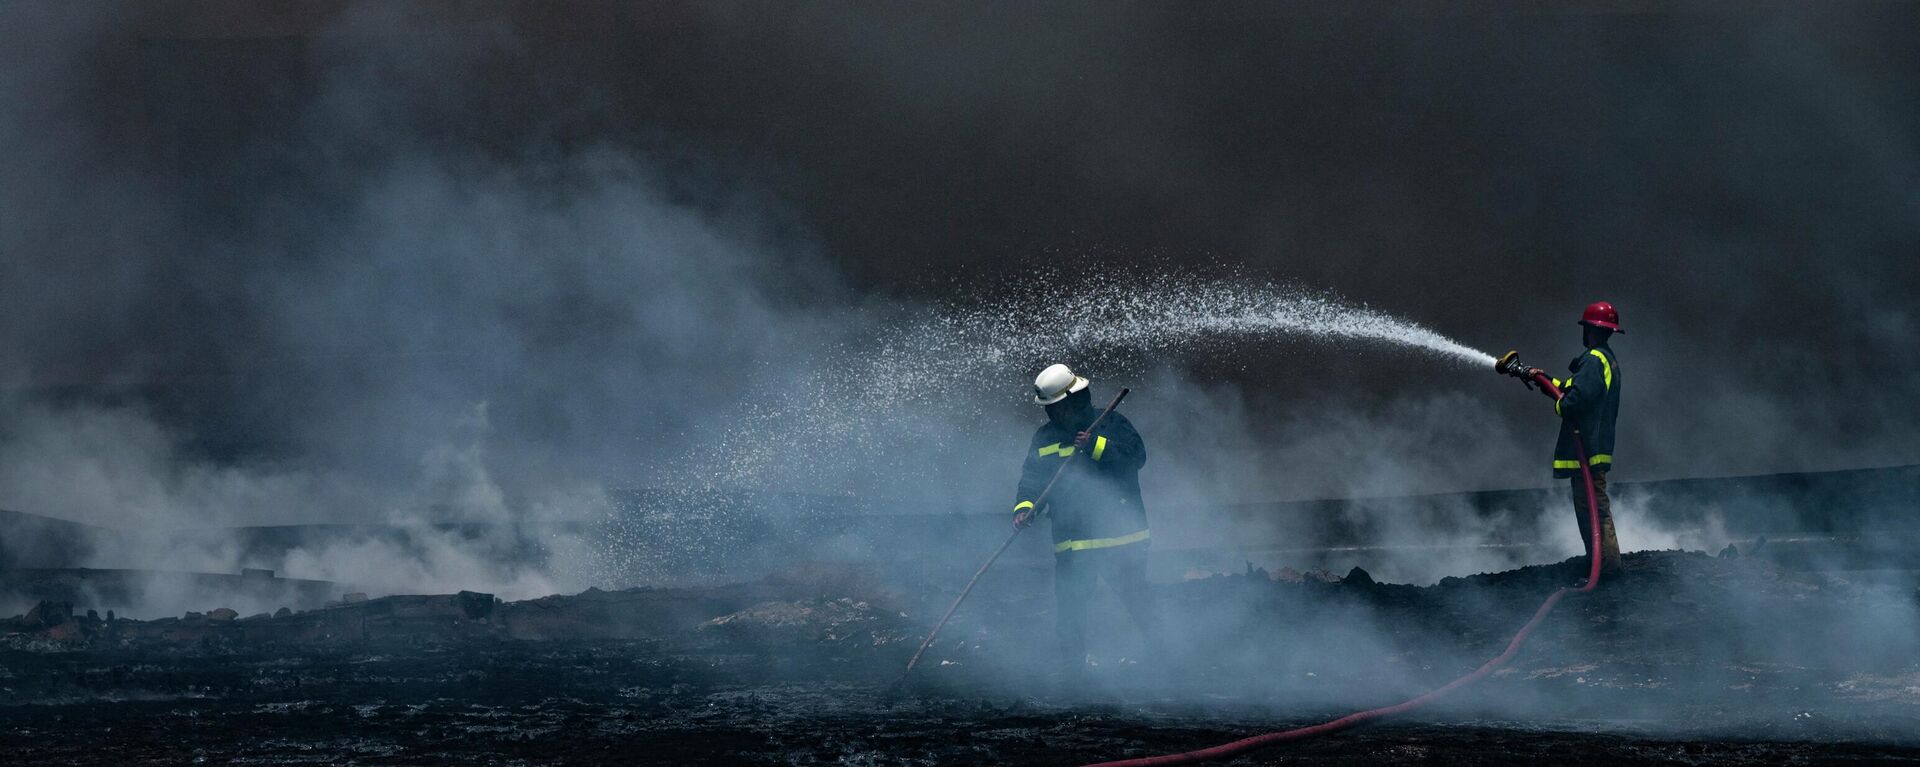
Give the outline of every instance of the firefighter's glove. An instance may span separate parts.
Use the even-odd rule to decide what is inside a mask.
[[[1024,529],[1032,524],[1034,517],[1034,509],[1025,509],[1015,514],[1013,521],[1013,525],[1015,529]]]

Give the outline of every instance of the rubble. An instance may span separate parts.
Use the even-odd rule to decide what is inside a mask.
[[[1044,695],[1051,635],[1044,582],[1017,570],[969,606],[913,679],[917,702],[882,704],[866,696],[894,677],[949,593],[890,571],[814,568],[747,583],[702,588],[599,590],[508,603],[481,592],[376,597],[326,608],[233,618],[226,609],[150,621],[96,619],[54,601],[0,622],[0,686],[16,699],[75,716],[91,711],[124,712],[92,723],[108,738],[137,742],[166,716],[133,706],[89,709],[74,700],[152,696],[184,700],[165,709],[203,712],[232,731],[231,740],[196,738],[202,749],[252,741],[297,709],[304,720],[334,716],[365,738],[391,737],[415,744],[481,741],[514,754],[499,722],[578,721],[588,726],[545,750],[663,731],[683,733],[682,750],[658,755],[664,761],[713,761],[710,745],[770,717],[846,737],[898,743],[868,761],[895,761],[933,752],[944,762],[999,761],[1014,751],[947,750],[915,743],[907,733],[1031,727],[1034,717],[967,702],[1002,695]],[[1732,726],[1779,715],[1772,703],[1822,707],[1822,728],[1910,715],[1911,696],[1888,691],[1920,675],[1908,653],[1890,653],[1859,624],[1886,604],[1913,605],[1912,586],[1879,587],[1697,553],[1655,552],[1627,555],[1627,578],[1566,600],[1508,669],[1461,693],[1430,715],[1484,717],[1483,709],[1527,699],[1527,717],[1586,720],[1612,710],[1632,710],[1693,726]],[[1428,587],[1376,582],[1366,571],[1220,574],[1160,586],[1169,624],[1179,626],[1183,674],[1171,679],[1139,670],[1124,620],[1094,634],[1095,669],[1107,694],[1208,705],[1269,705],[1275,694],[1312,701],[1317,708],[1371,705],[1450,679],[1495,654],[1547,593],[1584,575],[1583,559],[1453,579]],[[1093,756],[1190,742],[1194,726],[1231,727],[1185,707],[1152,714],[1176,726],[1142,728],[1132,715],[1065,706],[1038,719],[1065,722],[1076,743],[1104,743]],[[1768,642],[1734,646],[1696,641],[1702,635],[1767,636]],[[1362,733],[1320,747],[1365,750]],[[833,718],[835,707],[856,706],[861,716]],[[1624,760],[1660,751],[1607,752]],[[1843,737],[1802,729],[1795,738]],[[461,703],[440,713],[429,713],[447,698]]]
[[[780,644],[805,643],[852,643],[878,646],[901,641],[908,636],[909,628],[899,623],[894,617],[873,610],[868,602],[842,597],[838,599],[819,598],[811,600],[763,602],[701,623],[698,630],[726,634],[739,641]]]
[[[216,574],[142,570],[62,567],[56,568],[0,569],[0,605],[29,605],[42,600],[73,603],[102,610],[119,608],[119,612],[200,609],[209,603],[249,611],[284,604],[301,610],[318,607],[339,588],[336,584],[314,580],[276,578],[270,570],[249,569],[237,574]],[[186,594],[194,601],[176,601]],[[9,532],[0,527],[0,537]]]
[[[102,621],[51,601],[0,623],[0,687],[34,711],[57,712],[63,728],[88,727],[128,753],[189,762],[198,754],[153,752],[154,734],[179,728],[170,710],[194,717],[195,746],[211,759],[239,759],[233,748],[269,730],[301,738],[288,716],[384,744],[403,742],[424,761],[459,761],[446,744],[479,743],[491,753],[552,760],[578,746],[584,762],[645,737],[650,754],[670,763],[715,761],[720,747],[753,749],[770,718],[792,737],[871,743],[868,763],[924,759],[952,763],[1020,761],[1038,720],[1095,756],[1178,746],[1245,727],[1205,707],[1247,711],[1258,721],[1324,715],[1327,708],[1381,703],[1484,663],[1549,592],[1584,575],[1584,561],[1574,561],[1450,579],[1431,588],[1378,582],[1359,567],[1336,579],[1310,572],[1216,575],[1159,586],[1185,664],[1179,677],[1154,676],[1133,661],[1124,622],[1094,635],[1100,693],[1135,701],[1125,709],[1055,702],[1037,716],[979,700],[1046,694],[1050,631],[1044,582],[1016,570],[970,605],[913,680],[914,698],[882,704],[875,690],[893,679],[948,593],[893,572],[797,571],[755,582],[703,588],[600,590],[507,603],[482,592],[377,597],[327,608],[230,619],[219,609],[191,618]],[[1833,757],[1854,731],[1910,714],[1913,696],[1898,692],[1920,673],[1907,653],[1876,652],[1858,621],[1885,604],[1913,605],[1912,586],[1876,587],[1696,553],[1630,553],[1626,579],[1565,600],[1508,669],[1458,694],[1428,716],[1482,721],[1524,699],[1529,720],[1587,722],[1618,709],[1691,727],[1747,727],[1756,721],[1797,721],[1780,704],[1829,713],[1789,734],[1802,745],[1751,744],[1754,760]],[[1454,751],[1439,746],[1467,728],[1401,724],[1322,741],[1310,755],[1368,764],[1381,744],[1415,737],[1435,754],[1471,759],[1470,737]],[[1663,757],[1667,750],[1613,735],[1586,745],[1600,760]],[[83,701],[143,696],[176,700],[159,709]],[[1702,634],[1766,635],[1768,643],[1700,643]],[[565,738],[516,739],[548,722],[567,722]],[[1571,737],[1530,730],[1525,742],[1552,743]],[[1267,711],[1295,699],[1313,702],[1312,711]],[[982,746],[994,731],[1014,733],[1001,746]]]
[[[468,591],[463,591],[456,593],[456,599],[463,614],[468,620],[482,620],[491,616],[498,601],[493,594]]]
[[[64,602],[41,601],[31,610],[25,614],[24,619],[28,625],[42,627],[51,627],[63,624],[72,619],[72,604]]]
[[[337,603],[325,609],[295,612],[286,608],[241,619],[228,607],[156,621],[74,619],[72,604],[42,601],[27,614],[0,623],[0,635],[76,647],[140,647],[189,649],[209,640],[235,646],[376,644],[394,642],[457,642],[649,640],[687,644],[780,647],[888,647],[904,638],[917,640],[923,621],[940,608],[937,589],[925,588],[918,602],[872,584],[885,581],[878,573],[818,569],[789,571],[759,582],[701,589],[588,590],[578,594],[504,603],[490,594],[400,595]],[[1523,616],[1549,591],[1585,573],[1580,559],[1561,564],[1446,580],[1430,588],[1378,583],[1357,566],[1342,577],[1325,571],[1250,570],[1249,574],[1200,578],[1160,587],[1178,595],[1162,601],[1176,625],[1202,627],[1238,615],[1234,633],[1192,631],[1203,652],[1242,653],[1245,631],[1285,636],[1316,617],[1360,612],[1393,629],[1416,652],[1456,634],[1459,626],[1510,623],[1493,605]],[[1613,626],[1615,642],[1655,629],[1644,616],[1682,608],[1691,623],[1750,621],[1755,599],[1769,600],[1779,617],[1804,608],[1809,594],[1834,602],[1889,598],[1886,592],[1824,576],[1792,573],[1756,561],[1720,559],[1674,552],[1629,556],[1630,582],[1571,603],[1568,611],[1585,611]],[[961,618],[974,626],[971,636],[957,632],[954,647],[986,647],[1017,635],[1027,642],[1034,633],[1030,619],[998,626],[989,606]],[[1477,632],[1451,640],[1473,651],[1500,637]],[[1712,594],[1743,591],[1744,612],[1732,612]],[[1116,624],[1113,636],[1130,635],[1124,624]],[[1047,599],[1042,588],[1023,597]],[[1679,602],[1678,591],[1698,594]]]

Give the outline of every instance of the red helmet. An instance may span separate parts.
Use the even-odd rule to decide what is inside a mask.
[[[1619,314],[1611,303],[1604,301],[1600,301],[1589,305],[1584,311],[1580,324],[1604,328],[1615,332],[1624,333],[1619,324]]]

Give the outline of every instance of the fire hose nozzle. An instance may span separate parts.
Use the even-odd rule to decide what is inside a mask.
[[[1516,351],[1510,351],[1495,361],[1495,371],[1501,374],[1511,376],[1521,381],[1530,389],[1534,388],[1545,377],[1539,375],[1536,369],[1519,361]]]
[[[1531,367],[1520,363],[1517,357],[1517,351],[1509,351],[1494,362],[1494,369],[1496,373],[1513,376],[1524,380],[1530,376]]]
[[[1519,361],[1516,351],[1510,351],[1495,361],[1494,368],[1497,373],[1514,377],[1519,380],[1529,388],[1541,391],[1549,397],[1558,399],[1562,393],[1557,385],[1542,371]]]

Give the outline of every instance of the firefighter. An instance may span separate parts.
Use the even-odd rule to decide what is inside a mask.
[[[1554,405],[1562,423],[1552,462],[1555,478],[1571,478],[1573,500],[1582,542],[1588,555],[1592,556],[1592,531],[1578,456],[1573,440],[1577,429],[1591,466],[1601,537],[1602,572],[1615,575],[1621,570],[1621,557],[1607,491],[1608,475],[1614,460],[1615,427],[1623,378],[1618,358],[1607,342],[1611,336],[1621,331],[1617,309],[1603,300],[1586,307],[1581,321],[1584,351],[1569,364],[1569,378],[1554,381],[1564,394]]]
[[[1093,406],[1088,380],[1061,363],[1042,370],[1034,384],[1034,403],[1045,406],[1048,420],[1036,430],[1025,458],[1014,506],[1014,526],[1027,527],[1044,511],[1053,540],[1057,635],[1065,680],[1069,683],[1083,675],[1086,663],[1086,619],[1096,582],[1102,581],[1118,595],[1140,632],[1149,657],[1162,656],[1160,628],[1147,577],[1149,530],[1137,474],[1147,458],[1142,438],[1123,414],[1113,411],[1098,427],[1088,430],[1098,413]],[[1085,455],[1068,467],[1047,496],[1045,508],[1035,508],[1035,500],[1066,458],[1084,451]]]

